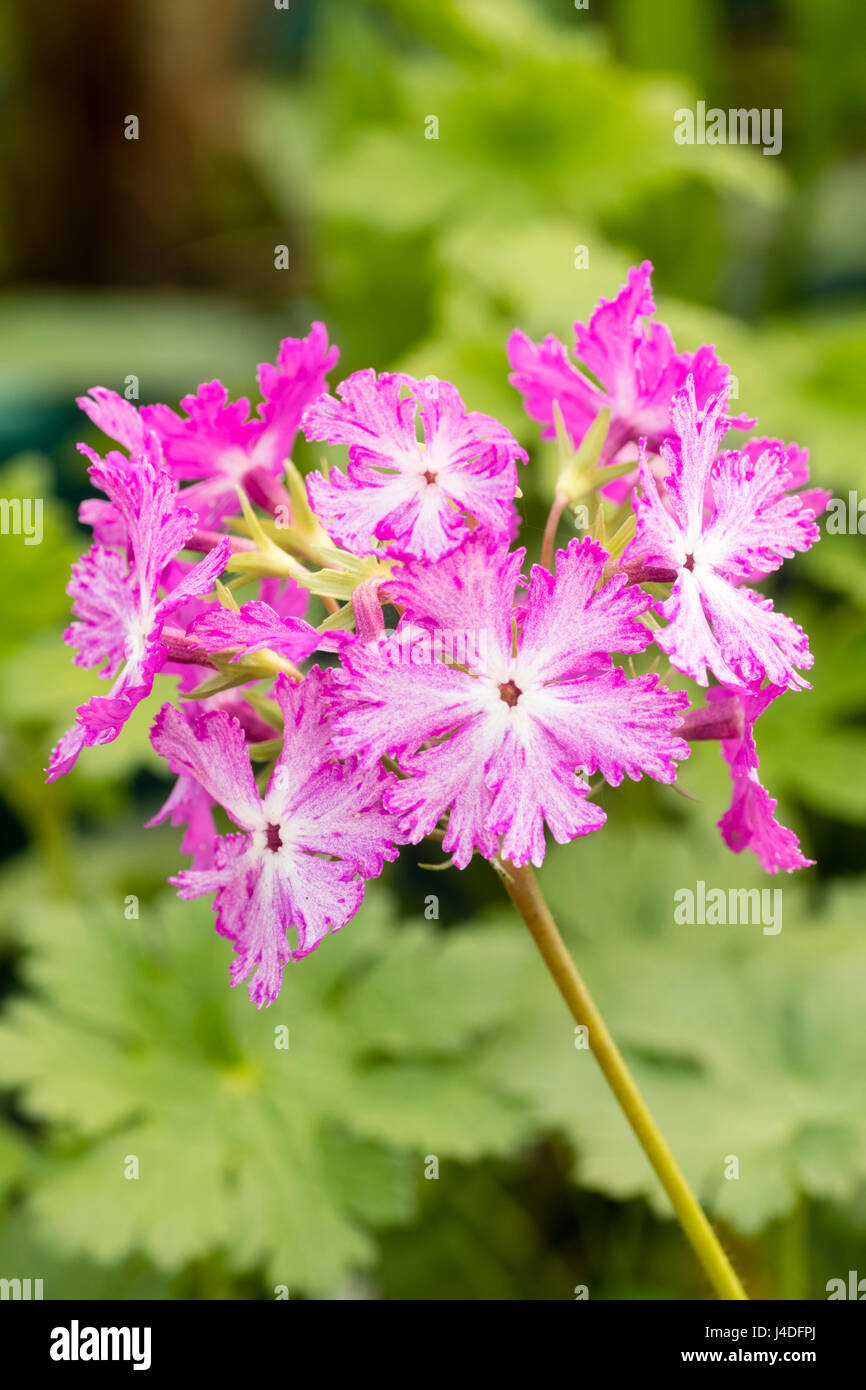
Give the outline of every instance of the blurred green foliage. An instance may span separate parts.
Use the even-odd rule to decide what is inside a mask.
[[[761,430],[810,446],[815,481],[842,496],[861,487],[862,380],[866,371],[863,239],[852,234],[866,204],[862,60],[852,41],[854,1],[699,4],[630,0],[579,12],[564,0],[339,0],[269,14],[239,5],[244,42],[233,73],[232,166],[240,171],[216,199],[214,164],[189,172],[209,218],[183,245],[184,270],[34,282],[30,266],[5,291],[0,315],[1,494],[45,499],[42,545],[4,535],[0,813],[8,852],[0,885],[0,1273],[40,1273],[49,1297],[570,1298],[586,1282],[592,1297],[706,1297],[645,1161],[484,864],[434,875],[408,850],[368,896],[367,907],[309,960],[287,971],[283,996],[259,1016],[227,985],[227,950],[205,904],[176,904],[163,881],[179,865],[178,833],[140,829],[166,792],[146,735],[159,690],[118,741],[89,753],[71,777],[46,790],[40,770],[93,678],[72,665],[61,634],[69,563],[83,546],[73,506],[86,489],[72,396],[138,376],[142,400],[169,399],[220,375],[234,392],[252,393],[254,364],[322,316],[341,348],[341,372],[375,364],[453,379],[470,407],[498,414],[532,449],[523,475],[523,541],[536,553],[555,469],[507,382],[504,341],[513,326],[568,338],[601,294],[612,295],[635,260],[654,261],[659,310],[682,349],[713,341],[737,378],[739,409],[759,415]],[[592,988],[675,1150],[757,1296],[822,1297],[826,1281],[862,1260],[865,1240],[866,561],[861,536],[831,536],[787,566],[770,591],[813,636],[814,690],[782,700],[760,722],[761,771],[818,866],[793,880],[766,880],[750,860],[723,851],[714,824],[726,805],[728,776],[716,747],[699,745],[680,777],[692,802],[652,786],[603,793],[609,826],[566,850],[552,850],[541,879]],[[786,134],[780,158],[672,141],[673,110],[693,103],[782,107]],[[711,886],[780,887],[785,925],[777,937],[755,928],[673,924],[673,892],[702,878]],[[2,70],[26,69],[22,31],[3,32]],[[276,240],[293,251],[289,273],[269,272]],[[11,184],[1,190],[8,225],[15,231]],[[725,1156],[741,1161],[738,1182],[725,1182]],[[138,1181],[124,1179],[126,1155],[140,1160]],[[424,920],[425,899],[439,896],[438,920]],[[3,244],[12,282],[16,237]],[[126,920],[127,898],[141,900],[138,920]]]

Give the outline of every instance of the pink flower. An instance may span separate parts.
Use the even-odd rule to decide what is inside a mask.
[[[272,576],[264,576],[261,581],[259,595],[261,600],[265,602],[283,618],[305,616],[309,603],[309,591],[291,579],[284,579]]]
[[[109,438],[119,443],[131,454],[140,454],[148,446],[149,434],[138,408],[133,404],[110,389],[98,386],[91,389],[88,395],[76,398],[76,402],[92,422]],[[114,452],[111,457],[111,462],[122,466],[124,457]]]
[[[206,870],[213,867],[217,840],[217,834],[212,812],[214,801],[200,784],[190,777],[179,775],[168,797],[159,811],[145,824],[145,828],[151,828],[167,820],[174,828],[182,825],[186,828],[180,847],[181,853],[191,856],[193,870]]]
[[[255,501],[268,505],[271,486],[285,468],[304,408],[326,389],[326,374],[335,365],[338,355],[336,347],[329,348],[325,326],[315,322],[307,338],[282,340],[276,364],[260,364],[258,378],[263,399],[254,418],[250,418],[250,403],[245,397],[231,403],[225,387],[217,380],[202,384],[196,393],[182,398],[183,417],[165,405],[143,406],[140,412],[114,393],[98,387],[77,402],[100,429],[134,453],[141,447],[141,428],[151,429],[160,442],[166,466],[176,482],[195,480],[183,493],[183,502],[198,514],[200,527],[208,527],[239,510],[236,486],[243,483]],[[89,504],[87,520],[92,522],[94,509]]]
[[[788,491],[793,479],[786,450],[774,441],[755,458],[753,451],[717,453],[730,422],[723,414],[727,394],[713,396],[699,409],[692,377],[675,397],[670,415],[679,440],[661,444],[661,458],[668,468],[664,499],[644,453],[641,463],[641,495],[635,495],[636,535],[624,554],[625,565],[668,574],[675,580],[670,596],[658,607],[668,624],[655,638],[677,669],[706,686],[708,668],[723,684],[750,685],[766,677],[774,684],[798,687],[806,684],[796,671],[812,665],[806,634],[787,617],[774,611],[772,603],[742,583],[749,575],[770,573],[795,552],[806,550],[819,537],[812,505]]]
[[[317,647],[325,649],[329,641],[300,619],[308,606],[309,593],[291,580],[266,577],[261,582],[262,602],[243,606],[238,616],[216,604],[206,604],[194,597],[173,615],[173,620],[185,634],[184,643],[190,654],[224,650],[237,645],[238,657],[252,646],[246,644],[252,630],[255,647],[270,646],[293,661],[301,661]],[[212,868],[216,832],[211,809],[214,802],[195,781],[181,775],[160,811],[147,824],[148,828],[168,820],[174,826],[187,825],[180,851],[192,855],[192,868]],[[243,698],[243,687],[219,692],[194,703],[197,712],[222,709],[239,721],[249,742],[266,741],[276,734]],[[202,664],[180,664],[175,654],[165,663],[164,672],[180,675],[178,689],[191,696],[197,686],[214,674],[205,657]],[[271,628],[267,633],[244,625],[244,614],[250,607],[268,612]],[[172,561],[162,577],[167,584],[169,575],[175,583],[189,568],[184,562]],[[180,641],[180,633],[173,633],[173,646]],[[193,707],[187,702],[183,708],[191,713]]]
[[[830,491],[817,488],[805,489],[810,476],[808,451],[794,443],[787,444],[780,440],[763,437],[749,440],[740,451],[742,455],[756,465],[763,454],[769,451],[775,455],[780,452],[784,455],[787,472],[780,472],[780,496],[785,492],[792,493],[796,489],[804,489],[796,494],[801,507],[810,511],[816,519],[826,508],[832,496]],[[755,582],[764,576],[762,571],[756,571],[745,578]]]
[[[560,844],[602,826],[605,813],[590,801],[584,774],[598,771],[610,784],[645,773],[667,783],[675,778],[673,760],[687,755],[687,745],[674,734],[687,695],[663,690],[653,675],[629,678],[613,664],[610,653],[643,651],[651,637],[639,620],[651,600],[620,576],[597,590],[606,554],[594,541],[575,541],[557,555],[556,579],[545,568],[533,567],[525,605],[517,609],[514,602],[524,551],[510,554],[482,534],[437,565],[414,565],[386,582],[390,599],[406,609],[396,636],[354,645],[344,653],[344,710],[336,719],[335,744],[341,752],[371,762],[386,754],[398,760],[406,779],[388,784],[384,805],[400,818],[400,832],[415,844],[449,812],[443,847],[464,868],[476,848],[488,858],[500,855],[518,865],[543,862],[545,823]]]
[[[238,612],[212,604],[193,620],[189,628],[189,637],[195,646],[207,653],[236,651],[232,660],[237,661],[245,654],[268,649],[278,652],[291,661],[301,662],[317,651],[340,652],[345,645],[355,640],[353,634],[343,631],[320,633],[302,618],[290,615],[285,617],[264,601],[257,600],[243,604]]]
[[[337,388],[340,399],[325,394],[306,411],[301,426],[307,438],[350,447],[347,475],[333,467],[329,480],[316,471],[307,478],[310,503],[332,537],[354,553],[371,553],[380,542],[390,542],[389,554],[405,558],[439,559],[455,550],[470,533],[468,515],[494,535],[511,536],[514,522],[513,501],[517,485],[515,461],[527,457],[507,430],[492,417],[466,410],[454,385],[431,378],[421,382],[409,376],[363,370],[352,375]],[[419,442],[418,422],[424,437]]]
[[[273,616],[273,643],[261,642],[261,646],[273,646],[291,660],[300,661],[318,644],[321,650],[327,650],[324,637],[317,636],[316,644],[309,639],[313,631],[306,622],[296,625],[308,607],[309,593],[294,581],[268,576],[261,579],[259,601]],[[177,674],[181,677],[179,689],[186,692],[213,674],[212,670],[201,671],[208,663],[206,652],[226,650],[234,644],[216,637],[226,611],[220,604],[209,603],[194,597],[173,615],[173,625],[184,632],[190,658],[201,655],[201,665],[183,664],[175,657],[171,657],[164,668],[168,674]],[[171,588],[186,574],[189,567],[186,561],[172,561],[162,576],[163,586]],[[197,625],[207,615],[212,615],[214,640],[203,639]],[[241,640],[236,645],[242,649],[244,644]],[[208,703],[207,708],[217,707]]]
[[[555,437],[553,402],[558,399],[567,431],[576,447],[603,407],[610,407],[611,417],[601,463],[611,463],[626,444],[644,438],[651,453],[670,435],[670,399],[691,373],[700,405],[728,384],[729,369],[718,360],[712,347],[703,346],[694,354],[677,354],[668,328],[657,321],[644,326],[643,318],[656,313],[650,283],[652,265],[648,260],[629,271],[628,280],[613,301],[601,299],[588,324],[575,323],[576,357],[600,382],[600,388],[570,360],[566,347],[552,334],[536,345],[519,329],[510,334],[507,350],[512,372],[509,380],[524,396],[524,407],[531,418],[544,424],[543,438]],[[752,423],[744,418],[730,423],[745,427]]]
[[[739,689],[731,687],[718,687],[708,691],[709,702],[736,701],[739,707],[742,735],[722,740],[722,754],[732,769],[732,805],[719,822],[724,842],[737,854],[748,848],[752,850],[767,873],[774,873],[781,869],[791,871],[815,864],[802,855],[797,836],[775,819],[776,802],[758,780],[759,761],[753,731],[754,724],[772,702],[785,691],[785,686],[769,685],[761,689]]]
[[[152,743],[174,772],[191,779],[222,807],[242,832],[217,839],[212,869],[183,871],[171,880],[185,899],[215,892],[216,930],[233,941],[236,954],[229,970],[232,985],[252,976],[247,990],[258,1008],[277,999],[285,964],[314,950],[328,933],[344,926],[360,907],[366,880],[378,876],[385,861],[396,858],[394,822],[379,804],[387,777],[378,767],[361,773],[354,765],[340,766],[331,743],[328,713],[333,692],[333,675],[314,667],[299,685],[279,675],[273,691],[285,720],[285,741],[263,799],[258,793],[241,725],[222,711],[186,717],[171,705],[164,705],[152,730]],[[297,929],[297,945],[293,950],[285,933],[290,926]]]
[[[137,407],[113,391],[94,386],[88,396],[77,398],[77,402],[94,424],[110,438],[121,443],[133,457],[146,453],[154,465],[162,468],[164,464],[158,440],[146,428]],[[103,498],[86,498],[79,507],[79,522],[92,528],[95,542],[108,547],[125,547],[127,540],[126,531],[122,516],[111,500]],[[110,450],[105,456],[105,462],[122,471],[132,468],[130,457],[116,450]],[[104,460],[88,445],[79,443],[78,448],[94,465],[100,466]]]
[[[188,570],[182,579],[160,600],[160,575],[195,530],[196,517],[179,503],[173,482],[154,462],[160,455],[149,447],[130,462],[97,462],[88,470],[94,483],[106,494],[126,541],[124,554],[96,544],[74,565],[69,588],[75,620],[64,634],[64,640],[78,651],[74,664],[90,668],[105,662],[102,678],[114,680],[108,695],[94,697],[76,710],[76,722],[53,751],[48,770],[49,783],[72,769],[83,747],[114,741],[135,707],[151,691],[155,674],[162,668],[169,654],[160,639],[165,620],[191,597],[209,591],[228,559],[228,541],[224,541]]]
[[[243,604],[239,612],[212,604],[190,625],[189,634],[196,644],[207,652],[236,650],[235,661],[245,653],[271,648],[296,661],[304,660],[323,644],[323,637],[305,619],[291,616],[284,618],[265,602],[257,600]]]
[[[180,848],[182,853],[192,855],[192,869],[213,868],[217,834],[212,812],[213,800],[200,784],[191,777],[180,775],[161,809],[144,826],[150,828],[168,820],[171,826],[187,826]],[[222,710],[239,723],[248,742],[261,742],[276,737],[276,732],[243,698],[240,690],[230,688],[195,702],[185,702],[180,714],[185,718],[207,711]],[[192,690],[213,672],[192,665],[184,669],[187,679],[178,687]]]

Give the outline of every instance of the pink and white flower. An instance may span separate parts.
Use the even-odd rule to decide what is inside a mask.
[[[78,403],[116,445],[103,459],[82,444],[102,496],[83,503],[80,516],[94,528],[94,546],[75,564],[69,588],[75,619],[65,634],[80,666],[99,667],[112,688],[86,702],[50,757],[49,782],[70,771],[84,747],[114,740],[163,669],[178,677],[183,708],[163,705],[150,735],[177,781],[152,822],[186,826],[182,848],[193,864],[171,880],[185,899],[213,893],[217,931],[235,944],[230,976],[260,1008],[278,998],[284,967],[345,925],[398,845],[436,834],[458,868],[478,854],[519,867],[543,862],[547,830],[559,844],[601,828],[607,817],[592,799],[592,774],[616,787],[625,776],[671,783],[694,738],[717,738],[732,772],[732,804],[718,825],[732,850],[752,849],[768,873],[807,866],[795,835],[775,819],[776,804],[759,781],[753,725],[774,698],[801,685],[812,660],[805,633],[750,586],[819,538],[816,519],[830,495],[808,487],[807,452],[767,437],[721,453],[725,432],[754,422],[726,416],[729,374],[711,347],[678,354],[666,326],[654,321],[649,262],[642,263],[612,302],[602,300],[587,325],[576,324],[576,362],[553,336],[536,345],[516,330],[508,344],[514,384],[551,438],[557,401],[575,446],[606,407],[611,420],[599,463],[620,463],[599,491],[622,502],[634,490],[635,534],[618,562],[589,537],[556,553],[554,570],[536,566],[523,577],[524,551],[508,550],[517,530],[517,465],[528,457],[501,422],[467,409],[453,384],[396,373],[355,372],[327,395],[326,375],[338,357],[320,323],[304,339],[284,339],[276,363],[259,367],[262,401],[255,414],[215,379],[182,400],[180,413],[160,404],[140,408],[99,386]],[[238,610],[213,601],[212,586],[234,551],[257,551],[259,533],[224,535],[242,490],[258,507],[292,506],[280,476],[299,427],[309,440],[348,448],[347,466],[307,477],[309,502],[336,547],[387,563],[350,563],[304,542],[303,556],[356,577],[339,591],[349,602],[317,630],[306,620],[307,590],[273,576],[272,551],[254,558],[261,586]],[[720,683],[699,710],[630,660],[655,641],[679,670],[706,687],[711,672]],[[242,683],[279,667],[270,707]],[[262,794],[251,754],[270,756],[283,744]],[[318,650],[338,653],[340,667],[299,671]],[[239,686],[208,695],[213,669],[235,672]],[[217,835],[215,808],[222,807],[238,831]],[[639,584],[670,584],[669,597],[654,600]],[[334,587],[291,567],[314,592]],[[390,605],[401,614],[396,633],[385,630]],[[253,659],[265,648],[284,660]]]
[[[283,968],[291,960],[311,953],[328,933],[343,927],[357,911],[363,898],[366,880],[379,876],[385,861],[396,858],[397,831],[392,817],[381,807],[381,797],[388,778],[378,767],[361,770],[353,763],[340,765],[330,739],[330,707],[333,696],[333,675],[315,668],[296,686],[284,675],[278,675],[273,692],[284,717],[285,741],[263,797],[258,792],[241,724],[222,711],[184,716],[171,705],[164,705],[152,730],[152,743],[174,773],[191,779],[222,807],[241,832],[216,839],[212,869],[183,871],[171,880],[185,899],[215,892],[216,931],[233,941],[236,955],[229,969],[232,985],[249,978],[249,997],[259,1007],[272,1003],[280,992]],[[298,942],[293,948],[286,935],[294,927]]]
[[[513,535],[517,484],[516,460],[526,461],[527,455],[501,423],[479,412],[467,412],[454,385],[431,378],[421,381],[401,373],[382,373],[365,370],[353,374],[336,388],[338,397],[323,395],[305,413],[301,427],[307,438],[350,447],[347,474],[334,467],[327,478],[315,471],[307,479],[310,504],[332,537],[355,554],[366,554],[387,543],[390,556],[436,560],[454,551],[468,536],[474,523],[498,537]]]
[[[415,565],[387,580],[388,597],[405,610],[397,635],[351,646],[344,654],[343,707],[336,720],[335,744],[342,753],[374,764],[383,754],[397,759],[406,779],[389,783],[383,799],[409,841],[417,844],[448,813],[443,849],[463,868],[475,849],[488,858],[500,856],[518,865],[544,860],[544,824],[560,844],[602,826],[605,813],[588,799],[587,774],[598,771],[611,784],[646,774],[666,783],[675,779],[675,760],[687,756],[688,747],[675,733],[687,696],[660,688],[655,676],[628,677],[612,661],[611,652],[636,653],[646,648],[651,636],[639,620],[651,602],[621,576],[597,589],[607,553],[595,542],[575,540],[557,555],[556,575],[533,566],[525,606],[514,606],[524,551],[511,554],[482,534],[436,565]],[[429,658],[437,643],[419,641],[417,635],[479,630],[485,639],[467,644],[459,665]],[[409,623],[414,631],[408,661],[400,630]]]
[[[186,830],[180,846],[181,853],[191,855],[193,869],[205,869],[213,867],[217,833],[213,816],[213,800],[200,784],[191,777],[180,775],[161,809],[145,824],[145,828],[151,828],[168,820],[173,827],[185,826]],[[185,701],[181,711],[182,717],[189,718],[207,711],[222,710],[240,724],[248,743],[267,741],[277,736],[276,732],[243,697],[242,690],[228,689],[195,701]],[[181,684],[190,692],[213,672],[192,665],[186,668],[187,679]]]
[[[612,301],[601,299],[587,324],[575,323],[575,357],[597,379],[598,385],[571,360],[564,344],[552,334],[535,344],[519,329],[510,334],[507,350],[512,373],[508,380],[521,392],[528,416],[544,425],[543,438],[555,437],[553,403],[558,400],[567,432],[577,447],[602,408],[609,407],[612,417],[600,462],[613,463],[625,445],[646,439],[649,452],[657,452],[662,441],[671,435],[670,401],[691,374],[700,405],[724,389],[729,381],[729,369],[719,361],[712,346],[703,346],[695,353],[677,353],[668,327],[659,321],[644,325],[644,319],[656,313],[650,282],[652,266],[648,260],[630,270],[627,282]],[[752,422],[743,417],[731,423],[745,428]]]
[[[806,635],[791,619],[773,610],[773,603],[742,583],[751,576],[770,574],[797,551],[805,551],[819,536],[812,504],[791,491],[792,473],[788,452],[774,440],[764,451],[718,452],[731,421],[724,415],[726,392],[711,396],[704,407],[698,406],[692,377],[674,398],[670,417],[677,437],[661,444],[661,458],[667,469],[664,497],[644,451],[640,465],[641,493],[635,495],[636,535],[624,553],[625,567],[641,567],[674,580],[670,596],[658,606],[668,625],[655,638],[677,669],[706,686],[708,669],[723,683],[748,686],[766,677],[772,683],[795,688],[807,684],[797,673],[813,664]]]
[[[138,703],[150,694],[155,676],[169,657],[161,636],[167,618],[191,598],[209,591],[228,560],[229,544],[226,539],[190,568],[168,593],[159,598],[160,578],[166,567],[182,549],[196,527],[196,516],[179,503],[175,486],[158,464],[159,452],[148,445],[145,451],[124,462],[98,461],[88,469],[92,480],[106,495],[126,542],[124,554],[97,543],[75,564],[67,591],[73,599],[74,621],[64,634],[64,640],[77,650],[75,664],[89,668],[105,663],[101,676],[114,682],[107,696],[95,696],[76,710],[76,721],[51,754],[48,782],[70,771],[84,747],[114,741]]]
[[[213,815],[213,800],[200,784],[190,777],[181,775],[177,777],[171,792],[158,812],[145,824],[145,828],[151,828],[167,821],[174,827],[185,826],[185,831],[180,846],[181,853],[191,856],[193,870],[205,870],[213,867],[216,843],[218,838]]]
[[[293,616],[283,617],[268,604],[259,599],[244,604],[238,611],[212,604],[190,624],[189,637],[206,652],[236,651],[235,661],[245,654],[272,648],[293,661],[303,661],[325,643],[323,637],[305,619]]]
[[[757,857],[766,873],[776,873],[780,868],[789,872],[815,864],[803,856],[796,834],[775,819],[776,803],[758,779],[759,760],[753,730],[755,723],[773,701],[785,692],[785,686],[768,685],[761,689],[742,689],[731,687],[716,687],[708,692],[708,701],[714,704],[736,702],[743,730],[734,737],[722,739],[721,751],[731,770],[732,786],[732,805],[718,823],[726,845],[737,854],[749,847]]]
[[[165,466],[176,482],[191,484],[183,490],[183,503],[197,513],[200,527],[206,528],[239,511],[237,485],[243,485],[256,502],[269,506],[274,486],[290,456],[303,411],[326,387],[326,375],[337,362],[337,347],[329,347],[325,325],[315,322],[307,338],[282,340],[275,364],[259,364],[258,377],[262,400],[253,418],[248,398],[230,402],[226,388],[218,379],[202,384],[196,393],[182,398],[183,416],[164,404],[143,406],[140,411],[115,393],[99,387],[77,401],[92,421],[110,437],[134,453],[140,451],[142,430],[150,430],[159,441]],[[86,519],[92,523],[96,509],[88,503]]]
[[[805,487],[810,478],[809,452],[795,443],[787,444],[779,439],[762,437],[747,441],[739,452],[757,465],[763,455],[769,451],[775,455],[781,452],[785,457],[786,471],[780,474],[780,486],[785,493],[795,493],[800,506],[811,511],[815,519],[825,510],[833,494],[825,489]],[[764,575],[760,570],[746,576],[749,581],[756,582]]]

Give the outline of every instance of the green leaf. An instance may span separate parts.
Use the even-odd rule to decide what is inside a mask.
[[[88,1259],[64,1258],[35,1233],[32,1219],[24,1209],[18,1208],[0,1224],[0,1267],[6,1275],[42,1280],[42,1295],[45,1300],[71,1300],[80,1301],[124,1299],[132,1301],[165,1299],[172,1296],[169,1282],[140,1259],[128,1259],[107,1269]]]
[[[504,992],[486,998],[487,964],[484,952],[446,941],[426,924],[396,930],[384,893],[377,889],[357,919],[305,962],[288,967],[279,1002],[258,1014],[242,990],[230,990],[225,976],[228,948],[215,935],[207,904],[182,904],[168,894],[127,922],[121,901],[26,905],[27,977],[37,994],[12,1000],[0,1024],[0,1081],[19,1088],[23,1109],[49,1126],[49,1157],[31,1202],[38,1233],[63,1252],[112,1263],[137,1252],[166,1273],[218,1248],[234,1270],[264,1266],[267,1281],[320,1292],[376,1257],[371,1227],[408,1221],[425,1154],[468,1157],[510,1150],[528,1131],[525,1106],[482,1074],[482,1060],[504,1018]],[[287,1028],[288,1050],[276,1045]]]

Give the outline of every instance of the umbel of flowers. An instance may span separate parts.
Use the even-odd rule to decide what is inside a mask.
[[[110,688],[81,706],[50,758],[48,781],[70,772],[83,750],[114,740],[158,679],[176,698],[158,711],[150,738],[176,781],[156,820],[186,827],[181,849],[191,862],[171,880],[183,898],[212,895],[218,933],[234,943],[231,983],[245,982],[258,1007],[277,999],[284,968],[352,920],[369,881],[407,844],[435,837],[459,869],[478,854],[495,864],[546,955],[542,910],[518,887],[544,859],[547,834],[561,844],[603,828],[607,816],[593,798],[600,784],[644,777],[671,784],[694,739],[717,739],[732,776],[731,802],[718,823],[732,851],[752,850],[768,874],[809,865],[760,779],[753,725],[772,701],[804,687],[812,659],[806,634],[756,586],[819,536],[816,518],[830,495],[809,489],[806,450],[761,436],[726,449],[730,429],[751,430],[756,421],[728,415],[728,370],[710,346],[678,354],[666,325],[655,320],[648,262],[575,330],[574,358],[553,335],[536,344],[518,330],[508,340],[511,380],[545,437],[558,440],[561,468],[539,561],[517,548],[519,473],[528,456],[501,422],[466,407],[454,384],[363,369],[327,392],[337,353],[318,322],[305,339],[282,341],[276,362],[259,366],[260,404],[230,400],[220,381],[205,383],[180,406],[135,406],[101,387],[78,403],[110,442],[103,458],[83,444],[97,496],[80,508],[95,542],[74,567],[69,587],[74,619],[65,634],[77,664],[99,670]],[[649,1154],[718,1290],[731,1297],[736,1278],[700,1246],[711,1241],[659,1158]],[[344,467],[302,478],[289,460],[297,433],[347,451]],[[568,512],[593,523],[556,551],[557,523]],[[639,1134],[639,1126],[604,1059],[597,1019],[595,1053]],[[220,806],[236,829],[218,835],[213,808]],[[557,979],[577,1018],[582,1004]]]
[[[759,779],[753,723],[773,699],[803,686],[812,660],[806,635],[753,586],[819,537],[815,518],[828,495],[808,490],[807,452],[765,437],[726,451],[726,432],[755,422],[726,415],[728,371],[711,347],[677,354],[668,329],[655,320],[648,262],[575,333],[576,361],[552,335],[537,345],[517,330],[507,343],[513,381],[546,436],[559,434],[563,464],[554,513],[599,494],[593,532],[529,568],[517,537],[518,468],[528,457],[502,424],[465,407],[455,385],[396,373],[356,372],[328,395],[326,377],[338,358],[321,323],[304,339],[283,341],[275,363],[258,367],[262,399],[255,413],[214,380],[182,400],[182,414],[160,404],[138,408],[102,387],[78,403],[115,445],[101,458],[84,444],[94,486],[104,495],[81,506],[95,543],[72,569],[73,622],[64,635],[80,666],[98,667],[111,688],[84,704],[50,758],[49,781],[70,771],[84,747],[112,741],[160,675],[179,695],[155,720],[151,740],[178,780],[160,816],[187,827],[183,846],[193,863],[174,880],[182,897],[213,893],[219,933],[235,942],[232,982],[245,979],[257,1005],[277,998],[282,968],[351,920],[369,879],[406,844],[434,834],[461,869],[475,854],[517,866],[543,863],[546,832],[561,843],[602,828],[607,817],[593,799],[591,777],[673,780],[693,738],[718,738],[732,773],[732,802],[719,824],[729,847],[754,851],[767,873],[808,864]],[[308,439],[349,447],[346,467],[300,479],[288,461],[299,428]],[[653,662],[636,675],[634,657],[653,647],[708,694],[667,689]],[[315,628],[305,617],[309,594],[321,595],[331,613]],[[222,806],[239,833],[217,836],[212,806]],[[395,630],[384,628],[387,603],[400,614]]]

